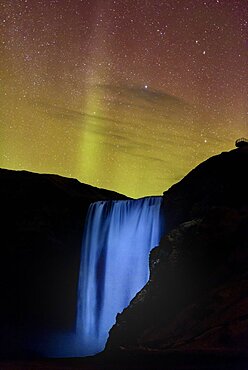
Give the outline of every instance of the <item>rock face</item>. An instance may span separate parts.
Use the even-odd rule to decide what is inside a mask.
[[[168,232],[158,247],[152,251],[150,258],[151,277],[148,283],[125,310],[117,318],[117,323],[111,330],[105,353],[139,351],[163,353],[173,350],[182,351],[205,351],[227,353],[247,352],[248,330],[248,188],[245,176],[248,166],[248,150],[244,147],[211,158],[192,171],[181,181],[164,193],[165,210]]]
[[[172,186],[169,190],[164,193],[164,197],[167,226],[167,231],[169,231],[183,222],[204,216],[208,210],[214,207],[225,207],[233,209],[241,209],[247,207],[247,180],[245,180],[247,168],[248,146],[242,148],[233,150],[229,152],[225,152],[210,158],[198,166],[187,175],[178,183]]]
[[[1,229],[0,242],[0,290],[1,298],[0,311],[1,349],[12,344],[2,342],[6,341],[5,333],[13,331],[15,336],[18,330],[25,330],[41,328],[45,331],[58,329],[64,331],[73,329],[75,321],[78,275],[83,227],[89,204],[98,200],[119,199],[127,198],[117,193],[83,184],[76,180],[53,175],[38,174],[22,171],[13,171],[0,169],[0,178]]]

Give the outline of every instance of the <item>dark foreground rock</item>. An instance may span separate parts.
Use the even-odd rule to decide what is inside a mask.
[[[237,363],[230,361],[233,369],[241,369],[242,356],[247,356],[248,329],[248,188],[245,176],[248,166],[248,150],[243,148],[216,156],[203,163],[190,173],[181,181],[164,194],[167,225],[170,231],[162,241],[159,247],[153,250],[150,257],[151,273],[149,282],[117,319],[116,325],[111,329],[106,351],[109,356],[119,353],[127,353],[134,351],[166,355],[170,351],[176,351],[181,354],[196,354],[195,359],[203,358],[196,368],[204,368],[207,359],[212,360],[215,353],[219,353],[223,363],[228,363],[228,353],[236,356]],[[211,369],[220,368],[217,364],[212,363]],[[204,361],[204,353],[208,354]]]
[[[1,370],[56,370],[60,369],[65,370],[71,370],[75,369],[86,370],[170,370],[247,370],[248,356],[242,352],[237,353],[216,351],[215,352],[199,351],[194,352],[186,351],[168,351],[164,352],[156,351],[141,351],[124,351],[113,356],[108,357],[104,356],[96,356],[93,358],[56,359],[45,359],[25,361],[24,360],[8,361],[1,361],[0,366]]]
[[[38,331],[41,327],[43,331],[60,330],[65,331],[73,329],[75,321],[78,276],[81,248],[81,243],[85,218],[90,203],[100,200],[117,199],[125,199],[126,197],[114,192],[83,184],[76,180],[54,175],[37,174],[24,171],[13,171],[0,169],[0,178],[1,231],[0,236],[0,294],[1,298],[0,309],[0,354],[16,353],[16,343],[19,331],[23,332],[29,330]]]

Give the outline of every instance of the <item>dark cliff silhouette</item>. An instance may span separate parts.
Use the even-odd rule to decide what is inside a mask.
[[[184,354],[185,369],[192,365],[197,358],[196,369],[216,369],[241,369],[247,362],[248,318],[248,282],[247,278],[248,254],[248,201],[247,182],[240,176],[248,165],[248,146],[242,146],[241,148],[212,157],[198,166],[183,179],[164,193],[165,210],[168,230],[169,232],[161,242],[159,247],[153,250],[150,257],[151,274],[149,282],[117,319],[117,323],[111,330],[106,352],[110,355],[129,356],[131,352],[139,356],[149,354],[165,361],[173,351],[178,354],[170,368],[180,368],[180,355]],[[185,356],[194,353],[194,359]]]
[[[74,329],[77,303],[77,287],[84,220],[90,203],[100,200],[117,199],[126,199],[126,197],[114,192],[83,184],[76,180],[54,175],[39,174],[22,171],[13,171],[0,169],[0,201],[2,218],[0,240],[0,293],[1,297],[0,312],[0,355],[5,357],[18,356],[25,356],[24,352],[18,353],[18,332],[23,331],[42,332],[57,330],[65,331]]]

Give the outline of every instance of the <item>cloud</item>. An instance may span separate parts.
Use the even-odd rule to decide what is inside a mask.
[[[74,110],[65,108],[57,105],[56,104],[52,104],[47,101],[36,100],[32,99],[33,100],[30,100],[31,104],[36,108],[40,109],[47,114],[52,117],[58,119],[62,121],[64,120],[77,121],[81,119],[85,114],[79,111]]]
[[[102,84],[96,87],[104,92],[108,91],[110,98],[112,95],[112,101],[121,105],[130,105],[137,108],[144,109],[150,109],[152,105],[152,107],[161,106],[165,108],[173,107],[182,108],[191,106],[181,98],[172,95],[161,91],[143,87],[137,86],[127,86],[123,85],[119,86],[114,85]]]
[[[181,99],[166,93],[140,87],[117,86],[107,85],[96,85],[94,89],[101,90],[101,92],[92,90],[99,99],[103,99],[99,105],[104,107],[98,111],[102,114],[89,113],[62,107],[45,100],[32,100],[31,102],[36,108],[40,109],[52,118],[56,118],[61,124],[72,125],[98,136],[101,144],[113,147],[130,155],[146,159],[164,163],[164,159],[149,156],[149,150],[155,148],[159,151],[166,149],[172,153],[177,153],[176,148],[183,144],[184,148],[192,146],[192,138],[189,140],[186,120],[178,120],[171,117],[166,117],[166,114],[161,114],[161,116],[154,118],[142,113],[144,111],[151,110],[150,103],[153,107],[156,100],[158,108],[164,109],[167,104],[167,109],[165,113],[170,111],[169,106],[180,107],[188,105]],[[124,106],[129,104],[131,107],[139,107],[140,111],[134,116],[137,121],[137,132],[134,131],[135,125],[132,119],[132,110],[130,115],[124,116],[122,111],[107,109],[104,103],[104,96],[120,100]],[[155,137],[153,134],[155,128],[156,132]],[[167,116],[172,115],[169,112]]]

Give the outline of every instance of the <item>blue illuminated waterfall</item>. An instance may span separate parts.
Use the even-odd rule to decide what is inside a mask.
[[[80,345],[79,351],[82,356],[94,354],[103,350],[107,340],[109,331],[115,322],[116,314],[125,308],[136,294],[146,283],[149,277],[149,253],[151,249],[159,244],[160,239],[164,232],[164,218],[162,208],[162,197],[147,197],[136,200],[110,201],[101,201],[91,204],[88,212],[83,239],[78,289],[78,301],[76,331],[76,335]]]

